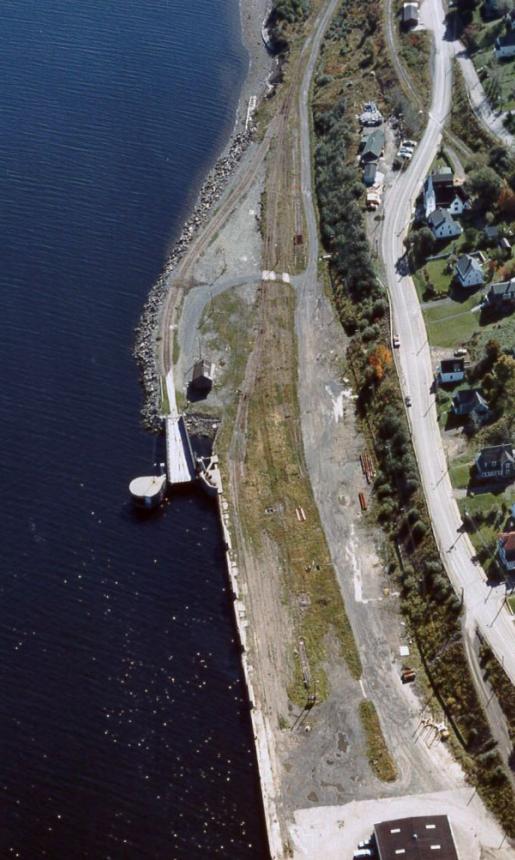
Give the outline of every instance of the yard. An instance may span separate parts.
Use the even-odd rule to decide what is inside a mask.
[[[477,44],[477,49],[471,51],[471,57],[482,82],[487,96],[493,107],[497,107],[503,111],[515,109],[515,58],[498,61],[494,52],[494,44],[497,37],[503,35],[506,31],[503,21],[499,19],[492,21],[483,21],[478,6],[474,15],[474,21],[468,31],[472,40],[472,44]]]
[[[480,294],[475,293],[461,303],[450,298],[443,299],[432,306],[428,304],[423,308],[423,312],[427,330],[429,343],[433,346],[450,348],[469,340],[479,327],[480,307],[479,308]]]

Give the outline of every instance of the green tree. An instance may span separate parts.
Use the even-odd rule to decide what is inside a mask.
[[[468,187],[473,196],[476,198],[476,204],[479,209],[483,211],[487,210],[497,201],[501,187],[501,180],[497,173],[491,167],[485,166],[471,172],[468,182]]]

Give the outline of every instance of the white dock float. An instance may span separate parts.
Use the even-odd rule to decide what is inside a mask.
[[[169,484],[180,484],[192,482],[196,477],[195,462],[188,434],[183,416],[173,415],[166,418],[166,447],[167,475]]]

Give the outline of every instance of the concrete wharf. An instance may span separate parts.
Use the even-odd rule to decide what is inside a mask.
[[[165,419],[166,443],[167,478],[170,485],[189,483],[195,480],[197,473],[195,460],[184,418],[178,411],[176,401],[175,389],[172,369],[167,374],[165,382],[169,408],[169,412]]]

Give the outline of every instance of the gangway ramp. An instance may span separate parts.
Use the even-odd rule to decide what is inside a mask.
[[[180,484],[192,482],[196,477],[195,460],[184,419],[182,415],[172,415],[166,418],[166,445],[167,475],[169,484]]]

